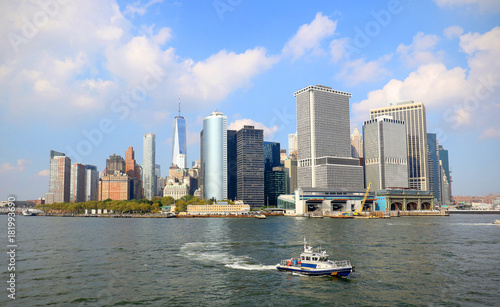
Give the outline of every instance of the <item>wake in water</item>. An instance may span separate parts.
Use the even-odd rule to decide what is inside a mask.
[[[245,255],[241,256],[233,255],[227,252],[229,248],[230,243],[193,242],[195,243],[187,243],[181,247],[181,253],[188,256],[190,259],[204,263],[213,265],[216,264],[223,265],[228,268],[251,271],[255,271],[276,270],[276,265],[266,265],[257,263],[250,257]]]

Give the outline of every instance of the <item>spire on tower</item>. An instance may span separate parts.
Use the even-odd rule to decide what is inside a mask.
[[[179,98],[178,105],[179,103],[178,109],[179,107],[178,112],[180,117],[180,91],[179,93]]]

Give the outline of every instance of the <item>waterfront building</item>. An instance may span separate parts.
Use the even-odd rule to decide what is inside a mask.
[[[227,130],[227,176],[228,188],[227,186],[228,199],[235,200],[237,196],[237,140],[236,135],[237,131],[233,130]]]
[[[187,215],[221,215],[238,214],[242,214],[250,212],[250,206],[241,202],[237,202],[233,205],[231,205],[226,202],[221,202],[211,205],[187,205]]]
[[[260,207],[264,205],[264,152],[263,129],[257,129],[253,126],[246,125],[237,132],[237,199],[253,207]],[[278,151],[278,163],[279,161],[279,149]]]
[[[85,173],[86,171],[85,182],[86,180],[85,187],[85,201],[97,201],[98,199],[99,176],[99,173],[96,166],[92,165],[86,165],[85,168],[86,168]]]
[[[116,171],[112,174],[108,173],[102,176],[99,181],[98,196],[98,201],[103,201],[107,199],[116,200],[130,200],[130,186],[129,179],[128,175],[123,172]]]
[[[201,137],[200,143],[201,151],[201,167],[202,191],[205,198],[214,198],[218,200],[227,199],[228,180],[227,177],[228,173],[227,166],[227,118],[222,112],[214,111],[211,115],[205,118],[203,124],[203,130],[200,135]]]
[[[51,150],[50,152],[49,179],[49,191],[47,196],[46,194],[46,203],[49,204],[53,202],[59,203],[60,202],[70,202],[70,191],[71,163],[71,159],[63,153]]]
[[[354,129],[353,133],[351,135],[351,156],[354,158],[363,158],[363,137],[362,135],[359,131],[357,125]]]
[[[289,134],[288,137],[288,151],[290,156],[294,155],[296,159],[297,157],[297,133],[293,134]]]
[[[371,119],[385,115],[392,116],[394,120],[404,121],[406,125],[407,139],[407,154],[409,173],[409,187],[419,190],[429,191],[429,181],[427,167],[428,167],[427,158],[427,141],[426,112],[423,103],[416,103],[413,101],[402,101],[386,107],[371,109],[370,114]]]
[[[186,125],[185,118],[180,115],[180,96],[179,98],[179,109],[178,116],[175,117],[173,125],[172,150],[172,164],[176,165],[180,168],[187,169],[187,158],[186,135]]]
[[[449,165],[448,149],[447,151],[442,145],[438,145],[438,153],[440,166],[441,190],[442,195],[440,201],[442,205],[446,205],[451,203],[453,198],[452,195],[452,189],[451,185],[452,181],[451,172]]]
[[[408,175],[406,127],[404,121],[395,120],[388,116],[382,116],[365,122],[363,126],[364,163],[365,167],[365,182],[367,186],[371,183],[370,191],[373,192],[391,187],[407,188],[409,182]]]
[[[82,164],[78,163],[74,163],[71,167],[70,176],[71,176],[70,181],[70,201],[75,203],[84,202],[86,197],[85,196],[85,187],[86,179],[85,181],[86,171],[86,166]]]
[[[163,190],[163,197],[167,197],[170,196],[174,198],[176,200],[186,195],[189,195],[189,185],[185,184],[174,183],[172,184],[166,184]]]
[[[360,164],[359,160],[351,157],[349,100],[352,94],[346,92],[338,91],[326,86],[319,85],[315,86],[309,86],[294,93],[297,105],[298,187],[313,187],[339,189],[360,189],[364,188],[363,168]]]
[[[288,193],[287,180],[287,173],[283,166],[278,166],[269,171],[264,173],[264,180],[265,184],[264,189],[265,205],[269,207],[277,207],[277,200],[279,196]]]
[[[151,200],[156,194],[156,180],[155,169],[156,165],[155,160],[155,133],[146,133],[143,138],[143,170],[142,174],[143,176],[142,180],[144,193],[144,198]]]
[[[106,160],[106,167],[105,174],[108,175],[114,174],[117,171],[123,173],[127,172],[126,171],[126,164],[124,159],[119,155],[113,154],[107,159]]]

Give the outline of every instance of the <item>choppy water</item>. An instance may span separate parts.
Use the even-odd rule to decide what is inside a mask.
[[[397,305],[500,306],[500,226],[490,224],[500,216],[490,215],[460,215],[447,217],[407,217],[373,220],[314,219],[305,218],[272,217],[265,220],[251,219],[138,219],[17,217],[17,297],[14,302],[8,299],[5,285],[0,292],[0,304],[23,306],[54,305],[58,306],[169,305],[207,306],[228,305],[261,306]],[[279,260],[300,254],[304,235],[314,247],[320,245],[329,252],[333,260],[349,259],[357,271],[346,279],[301,276],[277,271],[274,266]],[[6,253],[1,253],[1,280],[8,281]],[[6,250],[7,217],[3,215],[0,219],[4,249]]]

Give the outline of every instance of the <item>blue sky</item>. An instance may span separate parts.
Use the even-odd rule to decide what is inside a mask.
[[[351,129],[369,119],[369,108],[384,106],[392,101],[413,99],[426,105],[428,132],[437,132],[440,143],[449,151],[454,195],[480,195],[499,192],[500,163],[496,157],[500,151],[500,3],[496,0],[360,1],[252,1],[242,0],[186,1],[177,0],[127,1],[96,0],[80,1],[45,0],[39,1],[3,1],[0,5],[0,147],[0,198],[34,199],[44,196],[48,189],[49,153],[51,149],[64,152],[75,162],[97,165],[100,172],[104,169],[106,158],[115,153],[123,156],[129,145],[134,147],[137,162],[142,163],[142,135],[148,132],[156,133],[157,161],[165,172],[170,164],[173,119],[177,112],[178,94],[182,97],[182,114],[186,117],[188,134],[188,161],[199,159],[199,136],[203,119],[216,109],[227,115],[230,128],[237,128],[249,123],[265,130],[265,139],[279,142],[287,149],[287,135],[296,131],[294,92],[309,85],[321,84],[351,93]]]

